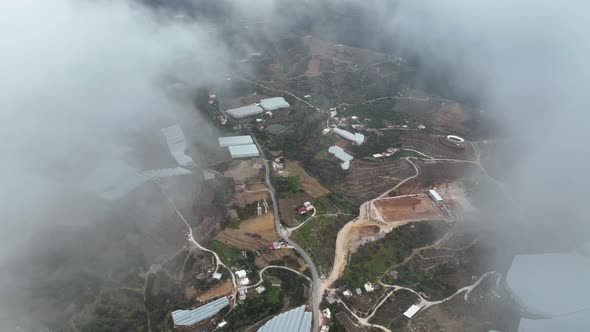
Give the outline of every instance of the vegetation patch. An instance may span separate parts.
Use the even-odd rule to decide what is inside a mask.
[[[308,252],[310,253],[314,260],[318,265],[322,266],[324,270],[329,270],[333,264],[334,260],[336,241],[338,231],[350,220],[350,217],[343,216],[333,217],[328,217],[320,216],[311,220],[303,226],[296,230],[292,238]]]
[[[344,279],[353,287],[361,287],[366,281],[373,281],[394,265],[400,263],[411,254],[413,249],[421,247],[433,242],[437,239],[448,226],[445,222],[438,221],[430,222],[419,222],[406,225],[398,228],[385,235],[382,239],[368,243],[360,247],[357,252],[352,255],[344,273]]]
[[[275,184],[276,188],[279,193],[279,196],[283,198],[292,196],[298,193],[303,192],[303,188],[301,185],[301,181],[299,176],[288,176],[286,177],[279,177],[275,178]]]

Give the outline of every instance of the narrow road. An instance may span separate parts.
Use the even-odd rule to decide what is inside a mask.
[[[301,98],[288,91],[280,90],[268,87],[259,83],[242,77],[237,77],[242,80],[256,85],[268,90],[281,93],[286,94],[306,104],[310,107],[319,112],[320,110],[308,101]]]
[[[222,267],[226,269],[231,277],[234,290],[232,291],[233,295],[234,303],[235,305],[235,293],[237,289],[237,283],[235,277],[233,273],[221,260],[216,252],[212,250],[208,249],[204,247],[195,240],[193,234],[191,226],[183,215],[178,209],[176,205],[169,195],[167,194],[165,190],[158,181],[153,181],[158,187],[165,198],[170,202],[179,218],[183,221],[186,226],[188,230],[188,234],[187,239],[197,247],[202,250],[211,253],[214,257],[216,261],[216,272],[218,267]]]
[[[297,274],[311,282],[313,281],[309,278],[309,277],[302,273],[294,269],[288,267],[275,265],[269,265],[258,271],[260,272],[259,273],[259,280],[256,284],[240,288],[243,289],[249,289],[254,288],[260,285],[263,281],[263,274],[266,270],[271,268],[282,269],[290,271]]]
[[[318,273],[317,268],[309,255],[295,242],[290,239],[287,234],[280,221],[278,205],[278,200],[275,189],[271,181],[271,173],[269,163],[265,156],[264,151],[254,135],[251,135],[255,144],[258,148],[260,155],[264,162],[265,170],[265,177],[266,183],[270,191],[273,204],[275,219],[275,224],[276,230],[283,240],[294,248],[302,257],[308,266],[309,266],[312,277],[312,303],[313,325],[313,332],[319,331],[319,323],[321,315],[320,310],[321,295],[314,291],[320,289],[320,279]]]

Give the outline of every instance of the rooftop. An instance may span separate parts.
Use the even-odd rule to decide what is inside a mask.
[[[335,146],[331,146],[328,150],[328,151],[343,162],[341,165],[342,169],[347,170],[349,169],[350,165],[350,161],[354,159],[353,157],[344,151],[341,147]]]
[[[248,135],[244,135],[242,136],[237,136],[221,137],[220,136],[218,140],[221,147],[228,147],[234,145],[242,145],[253,144],[252,136]]]
[[[272,97],[274,98],[269,98],[260,100],[260,105],[264,110],[269,111],[278,109],[282,108],[286,108],[290,107],[290,104],[282,97]]]
[[[345,130],[339,128],[335,128],[334,127],[333,132],[344,138],[353,142],[358,145],[362,144],[363,143],[365,138],[363,134],[357,133],[351,133]]]
[[[288,332],[308,332],[311,330],[312,318],[312,313],[305,311],[305,305],[301,306],[276,316],[270,320],[259,329],[258,332],[271,332],[275,331]]]
[[[230,304],[228,298],[224,296],[206,304],[195,309],[189,310],[177,310],[172,312],[172,316],[175,326],[190,326],[198,323],[217,314],[219,311]]]
[[[236,108],[226,110],[225,113],[236,119],[238,119],[258,114],[263,113],[263,109],[259,106],[255,104],[251,104],[251,105],[244,106]]]
[[[412,318],[421,308],[421,307],[416,305],[412,305],[411,307],[406,310],[403,314],[404,316],[408,318]]]
[[[429,190],[429,193],[436,201],[441,202],[443,201],[443,199],[438,193],[436,190]]]
[[[254,144],[249,144],[247,145],[237,145],[229,146],[229,151],[232,158],[241,158],[254,157],[258,157],[260,154],[256,145]]]

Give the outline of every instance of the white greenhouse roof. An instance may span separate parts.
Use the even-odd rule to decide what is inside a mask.
[[[436,190],[429,190],[430,195],[438,202],[442,202],[443,200],[443,199],[438,193]]]
[[[274,98],[269,98],[260,100],[260,105],[264,110],[269,111],[270,111],[282,108],[286,108],[290,107],[290,104],[282,97],[272,97]]]
[[[116,160],[106,163],[99,164],[82,183],[82,187],[91,192],[95,193],[104,199],[113,200],[121,198],[125,196],[130,192],[147,181],[147,178],[121,160]]]
[[[239,158],[256,157],[260,155],[260,154],[256,145],[254,144],[249,144],[247,145],[239,145],[229,146],[229,151],[232,158]]]
[[[311,330],[312,318],[312,313],[305,311],[305,306],[301,306],[284,313],[279,314],[270,320],[259,329],[258,332],[274,332],[278,331],[285,332],[308,332]]]
[[[250,116],[257,114],[263,113],[263,109],[259,106],[255,104],[240,107],[226,110],[225,112],[232,117],[236,119],[242,118]]]
[[[248,135],[244,135],[242,136],[241,136],[219,137],[219,143],[221,147],[228,147],[234,145],[242,145],[253,144],[252,136]]]
[[[172,316],[175,326],[190,326],[198,323],[217,314],[219,311],[230,304],[228,298],[224,296],[220,298],[197,308],[192,310],[177,310],[172,312]]]
[[[342,129],[338,128],[334,128],[333,131],[340,136],[348,140],[353,142],[358,145],[362,144],[363,143],[365,138],[363,134],[358,133],[354,133],[354,134]]]
[[[422,307],[415,305],[413,305],[403,313],[404,316],[408,318],[412,318],[421,308]]]
[[[174,125],[169,127],[168,127],[161,130],[165,138],[171,154],[175,159],[180,166],[187,167],[194,165],[194,161],[185,152],[187,148],[187,143],[184,135],[179,125]]]
[[[343,149],[337,146],[331,146],[328,150],[328,151],[343,162],[341,165],[342,169],[347,170],[349,169],[350,165],[350,161],[354,159],[354,157],[345,152]]]

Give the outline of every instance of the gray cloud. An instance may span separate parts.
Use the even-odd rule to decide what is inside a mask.
[[[3,271],[0,277],[5,291],[25,295],[27,290],[13,288],[30,276],[9,276],[3,264],[8,260],[18,261],[35,250],[49,251],[63,245],[48,238],[46,243],[31,243],[31,234],[38,230],[47,230],[49,225],[84,225],[109,216],[104,206],[82,200],[81,182],[99,164],[115,161],[122,146],[128,144],[135,135],[147,131],[156,136],[159,128],[178,118],[185,119],[188,111],[192,112],[193,122],[206,126],[189,103],[167,93],[166,86],[171,80],[182,81],[192,88],[224,77],[230,55],[212,27],[204,23],[175,20],[132,2],[117,1],[24,0],[0,4],[2,53],[0,64],[0,148],[3,156],[0,170],[2,187],[0,193],[2,220],[0,262]],[[0,298],[0,329],[4,330],[5,316],[19,305],[3,294]],[[161,211],[149,212],[161,219]]]

